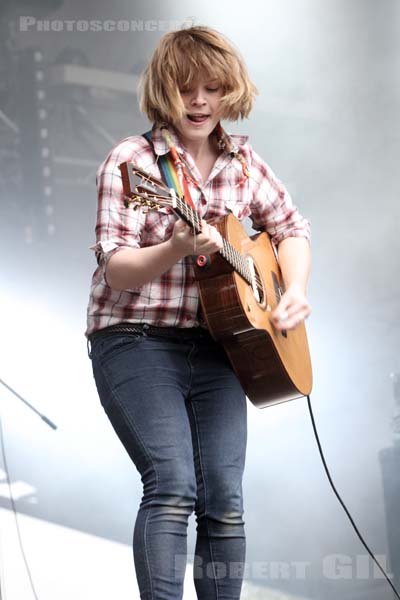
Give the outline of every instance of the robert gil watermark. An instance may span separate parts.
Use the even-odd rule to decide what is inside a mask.
[[[193,575],[194,579],[208,578],[213,579],[263,579],[270,581],[275,580],[305,580],[308,575],[315,577],[318,573],[318,565],[309,561],[263,561],[241,562],[223,562],[205,563],[201,557],[193,556]],[[359,580],[374,579],[383,579],[384,575],[369,555],[359,555],[353,556],[342,554],[329,554],[322,559],[320,574],[322,578],[333,580],[344,580],[355,579]],[[175,573],[183,573],[187,563],[187,555],[175,555]],[[377,559],[389,578],[394,577],[388,570],[386,555],[375,555]]]
[[[193,575],[194,579],[201,579],[205,577],[211,579],[222,579],[226,578],[233,579],[250,579],[248,578],[275,580],[290,579],[306,579],[306,571],[312,562],[298,561],[285,562],[283,561],[263,561],[241,562],[221,562],[205,563],[201,557],[193,556]],[[177,555],[175,558],[175,568],[176,572],[182,572],[186,564],[186,555]]]
[[[385,576],[369,555],[357,555],[354,557],[342,554],[334,554],[326,556],[323,560],[322,567],[323,576],[328,579],[378,579],[383,579]],[[386,555],[375,555],[375,557],[390,579],[393,577],[388,568]]]
[[[177,30],[193,26],[195,22],[194,16],[181,21],[175,20],[114,20],[110,19],[104,20],[84,20],[48,19],[44,20],[38,19],[32,16],[20,16],[19,21],[19,31],[24,32],[33,31],[42,33],[43,32],[143,32],[170,31]]]

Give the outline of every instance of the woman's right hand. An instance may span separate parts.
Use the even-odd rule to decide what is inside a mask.
[[[212,225],[208,224],[205,220],[201,219],[201,228],[202,230],[200,234],[194,234],[192,228],[187,225],[183,220],[178,219],[174,225],[171,240],[171,244],[176,251],[180,253],[183,257],[188,255],[199,254],[209,255],[215,253],[223,247],[223,241],[222,237],[216,228]]]

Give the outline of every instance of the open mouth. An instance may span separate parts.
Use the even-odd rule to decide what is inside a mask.
[[[206,121],[209,117],[211,115],[203,114],[187,114],[187,117],[191,122],[196,123],[202,123]]]

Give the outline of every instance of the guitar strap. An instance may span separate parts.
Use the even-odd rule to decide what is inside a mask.
[[[162,178],[167,186],[174,189],[179,196],[189,204],[195,210],[196,210],[185,178],[183,176],[183,193],[176,171],[175,165],[171,156],[171,152],[161,155],[157,157],[152,139],[152,131],[150,130],[141,135],[149,142],[149,143],[152,148],[158,164]],[[202,255],[193,256],[193,260],[199,267],[203,267],[209,264],[209,257]],[[205,326],[202,310],[201,303],[199,303],[198,317],[200,322]]]
[[[182,198],[195,210],[195,208],[185,177],[182,178],[183,184],[183,190],[178,178],[175,165],[171,156],[171,152],[165,153],[167,154],[157,156],[155,152],[154,145],[152,139],[152,131],[150,130],[141,135],[149,142],[149,143],[152,148],[154,153],[156,156],[161,175],[164,182],[169,188],[173,188],[179,197]]]

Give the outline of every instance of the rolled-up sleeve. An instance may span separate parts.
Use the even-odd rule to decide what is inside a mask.
[[[94,250],[99,265],[105,268],[109,260],[114,253],[125,248],[139,248],[145,221],[145,216],[142,210],[125,207],[125,198],[119,166],[122,162],[134,160],[131,146],[122,142],[112,151],[98,169],[96,179],[98,203],[97,208],[96,233],[96,244],[90,247]]]
[[[306,218],[302,216],[297,208],[293,203],[291,196],[280,180],[275,175],[268,165],[252,150],[251,154],[250,177],[250,188],[252,196],[250,217],[256,230],[266,230],[271,237],[272,243],[276,246],[287,237],[303,237],[310,241],[311,232],[310,223]]]

